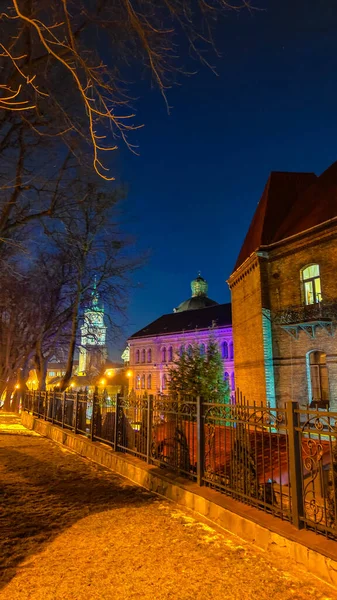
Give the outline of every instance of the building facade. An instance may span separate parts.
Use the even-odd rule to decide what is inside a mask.
[[[232,297],[233,333],[235,348],[235,367],[236,385],[250,401],[268,403],[272,406],[283,406],[288,400],[297,401],[302,405],[310,405],[337,410],[337,345],[336,341],[337,305],[337,280],[335,275],[337,266],[337,164],[334,164],[319,177],[312,173],[271,173],[229,281]]]
[[[127,357],[130,370],[130,388],[135,390],[155,394],[168,392],[168,371],[182,350],[188,351],[189,347],[197,342],[205,352],[211,335],[217,341],[224,363],[224,375],[233,390],[235,386],[234,375],[234,356],[231,319],[231,304],[219,304],[207,297],[208,288],[207,283],[200,275],[191,283],[192,296],[177,307],[173,313],[164,315],[131,336],[128,341],[128,352],[123,356]]]

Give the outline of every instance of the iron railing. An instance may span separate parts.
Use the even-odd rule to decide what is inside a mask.
[[[298,528],[306,527],[337,540],[337,413],[313,409],[302,410],[296,402],[288,402],[284,408],[271,408],[267,406],[247,403],[239,394],[228,404],[204,401],[199,398],[171,398],[167,396],[138,396],[134,394],[109,397],[97,394],[88,395],[79,393],[29,392],[24,396],[23,409],[40,418],[96,441],[107,443],[116,451],[131,454],[151,464],[174,471],[197,482],[200,486],[206,485],[237,500],[291,522]]]
[[[337,302],[323,302],[323,301],[308,305],[293,305],[274,313],[274,321],[281,325],[289,325],[317,321],[327,321],[327,322],[336,320],[337,316]]]

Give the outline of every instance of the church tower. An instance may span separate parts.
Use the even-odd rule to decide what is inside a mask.
[[[104,307],[99,305],[99,295],[96,286],[96,279],[92,295],[91,305],[84,312],[84,320],[81,329],[81,340],[79,350],[79,375],[88,375],[92,373],[98,373],[101,369],[102,365],[106,362],[107,357],[106,336],[106,327],[104,323]]]

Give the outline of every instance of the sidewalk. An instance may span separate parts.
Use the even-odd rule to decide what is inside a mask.
[[[198,515],[139,487],[117,474],[86,460],[43,437],[15,435],[12,429],[11,435],[0,435],[0,479],[1,483],[0,506],[1,524],[0,547],[0,600],[173,600],[337,600],[337,592],[296,566],[288,558],[263,551],[233,535],[208,524]],[[16,415],[3,418],[5,426],[17,426]]]
[[[20,415],[14,413],[6,412],[2,412],[0,409],[0,435],[6,434],[23,435],[31,436],[32,435],[36,436],[36,433],[27,429],[27,428],[22,425]]]

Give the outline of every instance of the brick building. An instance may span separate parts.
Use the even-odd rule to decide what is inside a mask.
[[[335,330],[337,312],[337,162],[318,177],[313,173],[292,173],[272,172],[268,180],[229,281],[232,297],[233,334],[235,349],[235,372],[236,384],[249,400],[268,402],[273,406],[283,406],[287,400],[299,401],[303,405],[314,403],[322,407],[328,404],[332,410],[337,410],[337,347]]]
[[[162,316],[131,336],[128,341],[128,351],[122,355],[128,363],[132,375],[130,379],[130,387],[136,390],[147,390],[150,394],[167,393],[168,385],[168,371],[179,352],[184,348],[187,352],[189,347],[196,342],[206,349],[207,343],[211,334],[217,340],[224,362],[224,373],[229,382],[230,387],[234,389],[234,372],[231,315],[231,304],[219,304],[207,297],[208,288],[207,283],[200,275],[191,282],[192,296],[187,300],[183,302],[171,313]]]

